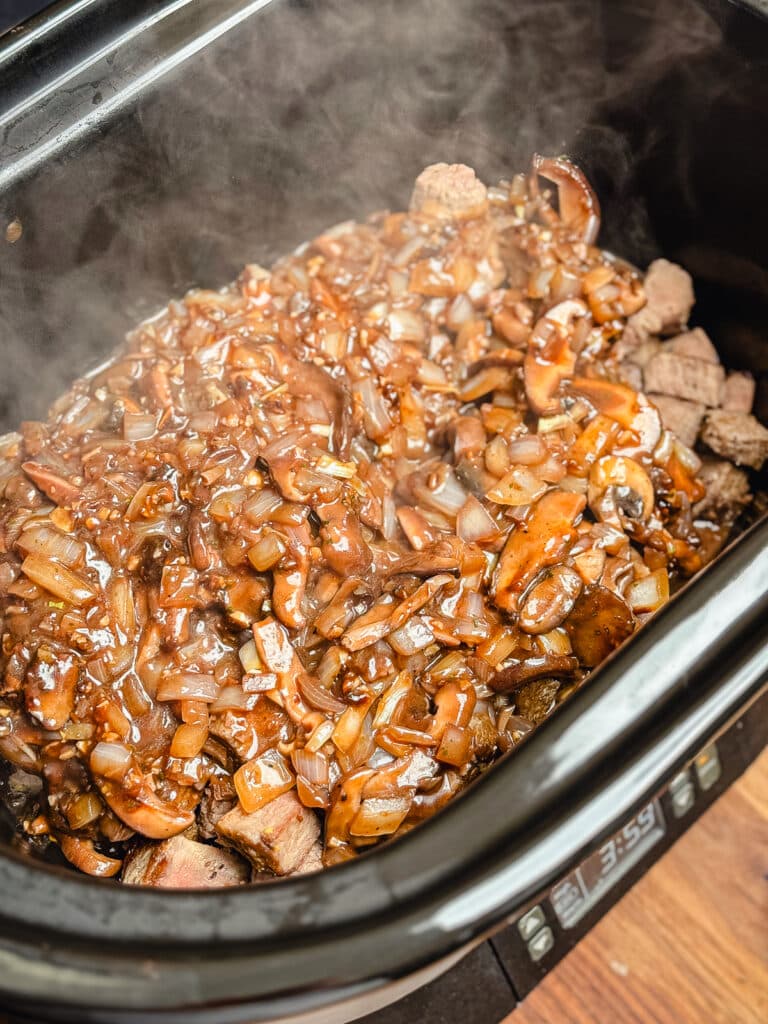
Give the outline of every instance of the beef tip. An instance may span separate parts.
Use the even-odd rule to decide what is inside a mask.
[[[638,312],[629,317],[627,327],[628,338],[638,343],[647,339],[649,335],[669,334],[683,329],[687,323],[694,300],[694,296],[691,277],[683,268],[664,259],[660,259],[653,262],[648,269],[644,283],[646,303]]]
[[[728,375],[725,382],[722,401],[722,408],[729,412],[743,413],[747,414],[751,413],[755,396],[755,382],[751,375],[746,373],[735,372]]]
[[[222,842],[233,847],[247,857],[258,871],[270,871],[278,875],[285,875],[296,871],[305,860],[320,837],[320,826],[316,815],[301,804],[295,792],[291,790],[283,794],[253,813],[247,814],[238,806],[220,819],[215,827]]]
[[[666,350],[672,351],[677,355],[693,358],[716,364],[720,363],[719,355],[714,345],[704,330],[700,328],[695,328],[669,340],[665,346]]]
[[[700,517],[705,515],[709,517],[715,516],[721,521],[732,522],[738,514],[752,499],[747,474],[727,461],[713,458],[704,458],[698,476],[706,489],[706,495],[693,507],[694,515]]]
[[[215,839],[217,835],[216,830],[216,825],[223,816],[233,809],[237,799],[217,796],[214,786],[208,785],[202,795],[199,806],[198,819],[199,834],[206,839]]]
[[[665,428],[672,431],[687,447],[693,447],[696,441],[706,409],[703,404],[673,397],[668,395],[651,393],[647,396],[658,408]]]
[[[418,211],[444,219],[464,219],[482,215],[487,207],[487,191],[485,185],[477,178],[473,169],[463,164],[436,163],[427,167],[417,178],[411,199],[410,208],[412,212]]]
[[[702,432],[702,439],[715,453],[729,459],[738,465],[746,465],[759,470],[768,457],[768,431],[753,415],[714,409],[707,415]]]
[[[293,874],[309,874],[321,870],[324,866],[322,856],[323,852],[322,843],[318,841],[312,847],[304,858],[294,871]]]
[[[649,361],[645,369],[645,385],[648,392],[666,395],[701,403],[710,407],[717,407],[720,402],[725,375],[723,369],[720,365],[666,351],[662,351]]]
[[[196,888],[221,888],[243,884],[249,880],[250,872],[247,864],[237,855],[216,847],[192,841],[180,835],[159,843],[147,844],[136,849],[125,862],[122,877],[123,883],[163,888],[187,889]]]
[[[627,360],[622,360],[619,365],[619,378],[621,382],[627,385],[636,391],[642,391],[644,387],[643,374],[642,367],[633,361]]]

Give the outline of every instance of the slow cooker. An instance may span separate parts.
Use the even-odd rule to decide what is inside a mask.
[[[115,0],[73,0],[56,4],[0,41],[0,342],[3,360],[0,399],[4,429],[42,412],[72,377],[105,357],[131,325],[194,284],[223,285],[244,262],[267,262],[330,223],[402,202],[417,171],[434,160],[466,161],[490,181],[527,164],[531,152],[567,152],[582,164],[602,198],[605,228],[600,243],[642,266],[660,253],[683,264],[697,281],[697,317],[706,324],[729,368],[752,370],[758,380],[758,416],[768,415],[768,207],[763,200],[768,126],[768,27],[764,4],[705,0],[272,0],[159,0],[132,5]],[[768,679],[768,518],[764,515],[618,652],[526,742],[432,820],[391,845],[319,874],[231,891],[131,891],[0,850],[0,1005],[36,1019],[119,1024],[162,1022],[349,1021],[382,1008],[444,973],[487,1023],[501,1018],[760,751],[767,738],[765,690]],[[454,1019],[455,1007],[413,995],[410,1008],[375,1020]],[[598,883],[593,858],[612,842],[617,868]]]

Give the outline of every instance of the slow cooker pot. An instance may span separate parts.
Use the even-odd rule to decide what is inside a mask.
[[[604,203],[603,244],[641,265],[661,253],[684,264],[697,279],[697,317],[710,330],[728,366],[755,372],[765,419],[768,371],[765,170],[764,140],[768,127],[767,24],[755,5],[689,0],[473,0],[452,4],[435,0],[272,0],[179,0],[128,5],[112,0],[60,3],[0,42],[0,218],[21,224],[0,243],[0,341],[5,371],[0,386],[3,426],[40,414],[71,377],[105,356],[132,324],[193,284],[223,285],[244,262],[265,262],[331,223],[403,201],[417,171],[432,160],[464,160],[490,180],[526,165],[531,151],[567,151],[585,167]],[[6,845],[0,854],[0,1002],[4,1008],[59,1021],[349,1021],[425,982],[541,895],[659,790],[704,745],[764,692],[768,675],[768,519],[764,516],[612,658],[516,752],[473,785],[440,815],[401,840],[324,873],[227,892],[135,891],[22,859]]]

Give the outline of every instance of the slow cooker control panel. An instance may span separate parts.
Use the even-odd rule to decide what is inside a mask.
[[[510,926],[490,940],[522,999],[538,982],[620,898],[745,769],[768,741],[768,697],[764,697],[755,704],[725,733],[704,747],[688,766],[674,775],[657,795],[627,820],[618,822],[615,831],[602,845],[514,917]]]

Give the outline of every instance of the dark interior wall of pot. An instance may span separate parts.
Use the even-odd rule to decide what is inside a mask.
[[[661,251],[684,262],[699,279],[700,309],[732,364],[768,372],[768,349],[754,325],[766,317],[768,208],[761,201],[760,153],[768,135],[768,77],[758,57],[744,58],[729,42],[731,5],[689,0],[420,0],[277,0],[161,80],[121,116],[54,157],[0,197],[0,227],[17,218],[24,232],[14,244],[0,240],[0,427],[10,430],[20,419],[40,416],[69,380],[109,353],[129,327],[193,285],[220,286],[246,262],[268,262],[330,223],[407,202],[411,181],[425,163],[440,160],[471,162],[488,181],[527,166],[532,151],[569,152],[582,161],[600,192],[604,209],[603,243],[642,264]],[[106,81],[91,83],[93,104],[111,89]]]

